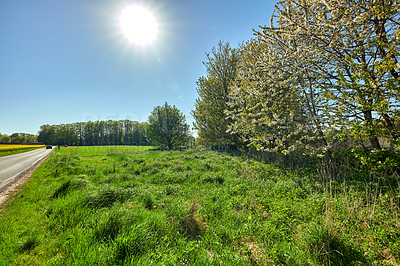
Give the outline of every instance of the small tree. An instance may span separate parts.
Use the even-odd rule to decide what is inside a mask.
[[[228,109],[227,103],[231,84],[234,80],[236,76],[237,68],[239,61],[239,57],[237,49],[231,48],[230,44],[220,41],[217,47],[213,48],[211,52],[206,54],[206,60],[202,63],[206,66],[207,75],[199,78],[197,82],[197,86],[198,98],[196,99],[195,108],[192,112],[195,121],[194,126],[198,131],[199,143],[207,145],[214,144],[233,145],[237,145],[238,141],[237,137],[228,133],[227,128],[230,123],[224,111]]]
[[[166,103],[162,106],[158,106],[154,108],[151,114],[148,119],[148,125],[146,131],[146,136],[151,145],[163,148],[167,148],[169,149],[184,145],[188,142],[190,135],[189,130],[189,126],[186,122],[185,116],[175,106],[171,106]]]

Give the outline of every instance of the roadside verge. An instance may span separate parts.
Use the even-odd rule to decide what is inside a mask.
[[[42,158],[32,164],[32,165],[15,175],[11,178],[4,184],[0,187],[0,205],[2,205],[10,195],[17,191],[18,191],[18,187],[26,182],[26,181],[32,174],[37,167],[41,165],[44,161],[52,152],[50,152]]]

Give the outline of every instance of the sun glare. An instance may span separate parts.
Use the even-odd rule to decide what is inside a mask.
[[[139,46],[145,46],[150,44],[154,42],[157,36],[158,32],[158,25],[157,21],[152,12],[142,6],[137,5],[133,5],[125,8],[119,18],[119,21],[122,32],[129,41]]]

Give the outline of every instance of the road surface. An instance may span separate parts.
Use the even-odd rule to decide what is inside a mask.
[[[22,176],[26,173],[33,169],[39,162],[52,152],[53,149],[48,149],[42,148],[44,149],[39,149],[23,153],[0,157],[0,192],[9,184],[14,182],[14,181]]]

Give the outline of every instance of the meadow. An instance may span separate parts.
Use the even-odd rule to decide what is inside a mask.
[[[0,265],[18,264],[25,265],[150,265],[286,265],[397,265],[400,261],[399,181],[395,178],[389,182],[373,174],[349,172],[348,176],[335,180],[319,164],[310,168],[285,168],[275,164],[267,164],[245,156],[236,156],[203,148],[196,148],[179,151],[163,151],[149,150],[145,147],[123,147],[72,147],[57,149],[50,156],[34,173],[20,192],[15,194],[1,206],[0,221]]]
[[[20,153],[37,149],[46,147],[44,146],[46,145],[32,145],[14,144],[0,144],[0,157],[15,154]]]

